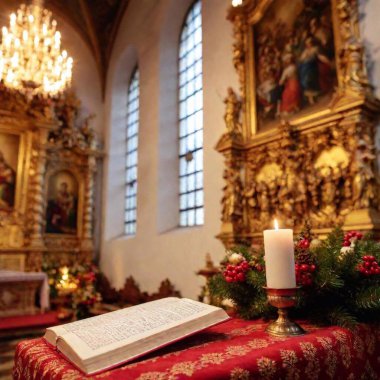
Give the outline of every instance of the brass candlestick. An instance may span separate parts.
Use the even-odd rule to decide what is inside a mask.
[[[265,287],[267,293],[268,301],[274,307],[278,308],[278,319],[272,322],[267,326],[266,330],[270,335],[282,337],[287,336],[296,336],[306,334],[305,330],[296,323],[291,321],[288,317],[288,309],[294,306],[296,302],[297,298],[297,288],[289,289],[273,289]]]

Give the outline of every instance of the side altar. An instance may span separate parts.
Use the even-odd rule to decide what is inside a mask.
[[[97,172],[102,155],[94,133],[89,124],[93,116],[82,116],[80,103],[73,92],[67,92],[56,98],[28,97],[8,89],[1,84],[0,91],[1,104],[0,109],[0,269],[24,271],[41,271],[42,264],[52,262],[70,265],[74,262],[90,262],[94,253],[93,225],[94,211],[94,190]]]
[[[275,216],[284,225],[298,231],[309,220],[315,233],[323,237],[336,225],[342,225],[344,230],[354,230],[380,232],[379,168],[376,158],[375,137],[380,109],[380,102],[375,96],[368,77],[365,50],[360,37],[358,0],[294,1],[288,9],[281,0],[244,0],[242,5],[229,9],[228,16],[234,27],[233,63],[239,78],[238,92],[229,87],[226,99],[225,121],[227,130],[219,140],[215,149],[224,156],[225,162],[221,228],[218,238],[229,248],[240,242],[256,242],[261,239],[262,231],[272,225]]]

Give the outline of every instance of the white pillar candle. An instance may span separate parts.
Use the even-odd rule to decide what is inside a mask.
[[[296,287],[294,251],[293,230],[289,229],[279,229],[278,226],[277,220],[275,220],[275,230],[264,230],[265,263],[267,287],[273,289],[290,289]]]

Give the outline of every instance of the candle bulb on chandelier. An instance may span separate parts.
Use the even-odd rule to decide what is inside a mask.
[[[232,6],[235,7],[242,5],[243,1],[244,0],[232,0]]]

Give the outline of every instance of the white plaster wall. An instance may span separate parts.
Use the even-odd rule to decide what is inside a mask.
[[[176,181],[177,166],[175,160],[177,153],[176,139],[177,97],[177,47],[180,31],[190,0],[132,0],[121,24],[115,44],[107,80],[105,115],[107,156],[104,175],[103,226],[101,266],[115,287],[122,287],[127,276],[133,275],[142,289],[151,292],[156,290],[163,279],[169,278],[184,296],[195,298],[199,294],[202,281],[194,273],[204,265],[205,253],[209,251],[216,262],[223,256],[223,245],[214,237],[220,230],[220,206],[223,164],[222,158],[213,148],[224,130],[223,115],[224,109],[222,100],[229,85],[237,88],[237,78],[232,65],[232,25],[226,19],[226,12],[231,0],[204,0],[202,9],[203,29],[204,146],[205,223],[202,227],[176,228],[177,201],[176,196],[177,189],[168,187],[168,183]],[[137,233],[135,237],[123,237],[125,125],[126,94],[128,81],[133,68],[138,61],[140,72],[140,118],[138,186],[138,212]]]

